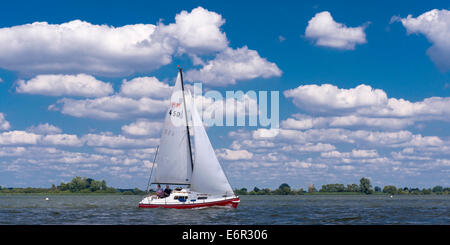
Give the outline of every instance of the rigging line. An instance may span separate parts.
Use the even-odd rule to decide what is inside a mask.
[[[158,145],[155,155],[153,162],[151,171],[150,176],[148,182],[146,193],[148,194],[149,192],[149,188],[151,184],[152,183],[150,183],[154,167],[155,162],[159,149],[159,145]]]
[[[189,130],[188,117],[187,112],[185,95],[184,91],[184,83],[183,79],[182,68],[180,67],[179,69],[181,81],[183,98],[184,104],[185,117],[186,121],[187,137],[189,145],[190,156],[191,164],[191,171],[193,171],[193,170],[194,164],[193,166],[192,148],[191,143]]]

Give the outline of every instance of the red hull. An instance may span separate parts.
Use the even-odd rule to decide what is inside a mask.
[[[139,204],[138,208],[167,208],[186,209],[216,206],[231,206],[236,209],[239,202],[239,198],[233,198],[235,199],[231,199],[213,202],[205,203],[185,204]]]

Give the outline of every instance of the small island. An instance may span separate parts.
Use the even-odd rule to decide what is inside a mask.
[[[433,194],[438,195],[448,195],[450,192],[450,187],[435,186],[432,188],[425,188],[397,187],[393,185],[387,185],[382,188],[378,186],[372,187],[369,178],[361,178],[359,185],[354,183],[345,185],[343,184],[328,184],[322,185],[321,189],[317,190],[313,184],[310,184],[306,191],[302,188],[296,189],[291,188],[287,183],[283,183],[276,189],[254,187],[253,190],[248,191],[247,188],[235,189],[234,191],[236,195],[369,195],[373,194],[378,195],[429,195]],[[144,195],[148,192],[138,189],[140,188],[126,189],[108,187],[105,180],[97,180],[90,178],[76,176],[68,183],[61,182],[57,187],[54,183],[50,188],[34,188],[30,187],[24,188],[2,188],[0,185],[0,194],[101,194],[136,195]],[[150,188],[149,193],[155,192]]]

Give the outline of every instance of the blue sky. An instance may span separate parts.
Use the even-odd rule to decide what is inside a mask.
[[[276,187],[285,181],[295,188],[330,183],[357,183],[361,177],[369,177],[375,185],[393,184],[397,186],[430,187],[438,184],[449,185],[450,120],[450,42],[450,23],[449,4],[445,1],[394,3],[383,1],[370,4],[358,1],[316,1],[312,2],[270,1],[249,2],[235,1],[172,1],[168,3],[151,3],[147,1],[116,1],[74,2],[41,1],[3,3],[0,16],[0,186],[45,186],[69,180],[75,175],[104,179],[113,186],[145,188],[165,108],[164,102],[176,75],[176,65],[182,65],[186,73],[186,83],[204,81],[203,88],[221,91],[280,91],[280,133],[274,137],[262,137],[270,131],[261,127],[209,127],[208,133],[233,187]],[[140,92],[134,85],[146,85]],[[245,67],[242,72],[235,68]]]

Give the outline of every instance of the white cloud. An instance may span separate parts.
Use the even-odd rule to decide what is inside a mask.
[[[100,153],[110,155],[124,155],[125,153],[125,151],[120,149],[113,149],[98,147],[100,148],[94,148],[94,150]]]
[[[4,82],[4,81],[0,76],[0,83]]]
[[[166,110],[168,105],[168,101],[157,100],[145,97],[138,99],[129,98],[118,95],[112,95],[114,96],[103,97],[94,99],[78,100],[64,98],[57,101],[58,104],[50,105],[48,109],[51,110],[61,111],[61,113],[77,117],[84,117],[100,119],[115,119],[147,115],[160,113]]]
[[[41,140],[42,136],[37,134],[25,132],[26,131],[8,131],[10,132],[5,132],[0,134],[0,145],[29,145],[36,144]]]
[[[247,151],[248,150],[238,150],[222,149],[218,149],[217,152],[217,156],[223,159],[228,160],[233,160],[231,161],[238,160],[245,160],[252,159],[253,155],[252,153]]]
[[[160,35],[166,38],[173,38],[179,42],[179,48],[183,52],[198,54],[214,51],[219,51],[224,49],[227,47],[228,43],[225,33],[221,32],[220,28],[225,22],[221,15],[207,10],[201,7],[197,7],[190,12],[183,11],[175,16],[175,23],[166,26],[158,24],[156,36]]]
[[[347,89],[341,89],[336,86],[329,84],[323,84],[319,86],[314,84],[310,85],[302,85],[296,88],[284,91],[284,95],[288,98],[292,98],[295,105],[303,109],[311,111],[329,112],[335,110],[343,110],[354,109],[360,107],[374,106],[386,104],[388,99],[386,93],[380,89],[374,89],[370,86],[363,84],[356,86],[358,87]]]
[[[221,32],[220,26],[225,22],[219,14],[197,7],[190,12],[184,11],[176,15],[175,22],[168,25],[137,24],[118,27],[92,24],[81,20],[75,20],[60,24],[50,24],[46,22],[38,22],[17,26],[0,28],[0,66],[7,69],[30,73],[42,72],[63,73],[77,73],[81,72],[99,75],[124,75],[136,72],[148,72],[170,63],[173,56],[183,52],[197,53],[216,52],[224,49],[229,44],[225,34]]]
[[[439,68],[443,71],[450,71],[450,44],[448,40],[450,40],[450,11],[445,9],[441,10],[434,9],[424,13],[416,18],[409,15],[405,18],[393,17],[393,20],[399,20],[406,29],[408,34],[415,33],[420,33],[426,36],[429,41],[433,44],[427,51],[427,53],[436,65]]]
[[[304,169],[313,168],[317,168],[322,169],[327,168],[327,164],[315,163],[304,161],[294,160],[296,161],[286,162],[285,165],[290,166],[296,168],[306,168]]]
[[[162,128],[163,124],[164,123],[160,122],[151,121],[147,119],[137,119],[136,122],[130,123],[132,124],[122,126],[122,129],[123,133],[130,135],[137,136],[159,136],[160,133]]]
[[[159,139],[153,138],[148,138],[136,139],[128,138],[122,135],[102,134],[88,134],[81,137],[87,145],[93,147],[98,147],[121,148],[141,148],[145,147],[154,146],[159,142]]]
[[[402,128],[413,124],[414,121],[435,120],[439,120],[448,121],[450,113],[450,97],[434,97],[426,98],[422,101],[412,102],[404,99],[388,98],[386,93],[380,89],[374,89],[370,86],[362,84],[354,88],[344,89],[328,84],[319,85],[302,85],[296,88],[284,91],[284,95],[288,98],[292,98],[295,105],[299,108],[312,113],[343,115],[336,117],[304,117],[299,120],[289,119],[283,122],[286,127],[302,129],[317,127],[322,127],[326,125],[340,127],[345,126],[360,125],[372,127],[387,128]]]
[[[58,134],[62,132],[63,131],[59,128],[53,125],[46,123],[44,124],[40,124],[37,126],[32,126],[28,128],[27,129],[26,131],[38,134]]]
[[[211,60],[199,70],[190,70],[186,72],[185,80],[203,82],[209,84],[221,86],[231,84],[235,84],[237,80],[250,80],[259,77],[268,78],[281,76],[282,73],[275,63],[268,62],[265,58],[260,57],[257,51],[248,49],[246,45],[244,47],[236,49],[227,48],[216,56],[215,59]]]
[[[5,115],[2,113],[0,113],[0,130],[9,130],[10,128],[10,123],[5,119]]]
[[[166,99],[169,98],[171,91],[172,93],[172,88],[168,85],[164,83],[159,81],[156,77],[137,77],[129,81],[124,80],[121,87],[120,92],[123,96],[135,98],[149,97],[154,98],[162,98]]]
[[[426,98],[422,101],[415,102],[411,102],[407,100],[402,99],[390,98],[387,102],[387,104],[380,104],[380,105],[367,108],[362,108],[358,110],[358,114],[362,114],[384,116],[411,117],[420,117],[425,120],[428,118],[431,119],[435,119],[446,120],[450,114],[450,97],[429,97],[431,98]]]
[[[299,152],[326,152],[331,151],[336,149],[335,145],[320,143],[320,142],[316,144],[309,143],[303,144],[289,144],[280,148],[282,151]]]
[[[353,149],[351,154],[352,154],[353,157],[362,158],[370,158],[377,157],[379,156],[377,151],[373,149],[369,150],[357,149]]]
[[[329,128],[304,130],[282,129],[284,128],[277,129],[275,134],[270,129],[260,128],[252,132],[252,138],[255,140],[269,140],[273,142],[296,143],[303,144],[317,142],[325,142],[329,143],[333,142],[340,143],[345,143],[381,147],[405,147],[418,146],[422,147],[433,146],[444,146],[445,142],[437,136],[423,136],[419,134],[414,134],[406,130],[388,132],[382,131],[358,130],[352,130],[337,128]]]
[[[5,132],[0,134],[0,145],[44,145],[67,146],[73,146],[78,147],[84,145],[83,141],[79,139],[77,135],[61,134],[55,134],[43,135],[34,133],[32,132],[20,131],[13,131]]]
[[[42,143],[45,144],[59,146],[81,146],[84,144],[82,140],[79,139],[77,135],[61,134],[50,134],[52,135],[47,135],[42,138]]]
[[[328,152],[323,152],[321,153],[321,157],[330,158],[346,158],[350,157],[350,153],[346,152],[332,151]]]
[[[308,25],[305,31],[305,37],[309,39],[314,40],[316,45],[320,46],[324,46],[334,48],[348,50],[353,50],[356,44],[361,44],[366,43],[366,36],[364,30],[367,24],[357,27],[346,27],[344,24],[335,22],[331,15],[329,11],[325,11],[316,14],[310,21],[309,19]]]
[[[288,129],[298,129],[302,130],[314,128],[344,127],[354,127],[359,126],[369,128],[396,129],[401,129],[411,125],[415,122],[411,119],[406,118],[392,118],[368,117],[353,115],[344,116],[326,117],[314,117],[306,115],[300,114],[294,114],[294,118],[289,118],[281,122],[281,127]]]
[[[151,42],[150,36],[155,32],[156,26],[140,24],[115,27],[104,25],[96,25],[80,20],[75,20],[62,24],[49,24],[45,22],[35,22],[31,24],[2,28],[0,30],[0,66],[7,69],[35,73],[49,72],[68,73],[81,72],[106,75],[129,73],[131,71],[143,71],[145,66],[151,69],[171,62],[172,47],[167,47],[164,43],[158,42],[151,46],[142,45],[143,41]]]
[[[254,50],[249,50],[246,46],[236,49],[228,47],[229,42],[224,32],[220,29],[225,22],[221,15],[198,6],[190,12],[182,11],[175,16],[175,22],[166,25],[161,22],[156,25],[148,24],[139,24],[116,27],[105,25],[97,25],[79,20],[75,20],[60,24],[50,24],[46,22],[38,22],[17,26],[0,28],[0,67],[10,70],[18,71],[25,74],[54,73],[72,74],[83,73],[105,76],[121,76],[152,71],[172,62],[173,57],[186,54],[190,57],[195,65],[203,65],[203,69],[187,71],[186,75],[187,79],[206,82],[211,84],[220,85],[234,84],[238,80],[247,80],[259,77],[267,78],[281,75],[281,71],[276,65],[259,56],[258,52]],[[134,97],[140,96],[147,91],[135,91],[136,86],[129,91],[124,88],[124,92]],[[45,89],[36,93],[52,94],[60,95],[62,88],[58,87],[56,91]],[[25,85],[23,81],[17,91],[24,91]],[[202,60],[214,56],[214,60],[206,61]],[[81,96],[86,96],[83,92]]]
[[[69,75],[50,74],[52,75],[39,75],[27,81],[19,80],[16,90],[19,93],[35,94],[51,96],[72,96],[95,97],[102,97],[113,93],[113,88],[111,84],[100,81],[89,75],[83,74]]]
[[[350,171],[351,171],[355,169],[355,167],[350,165],[339,165],[332,167],[339,170]]]

